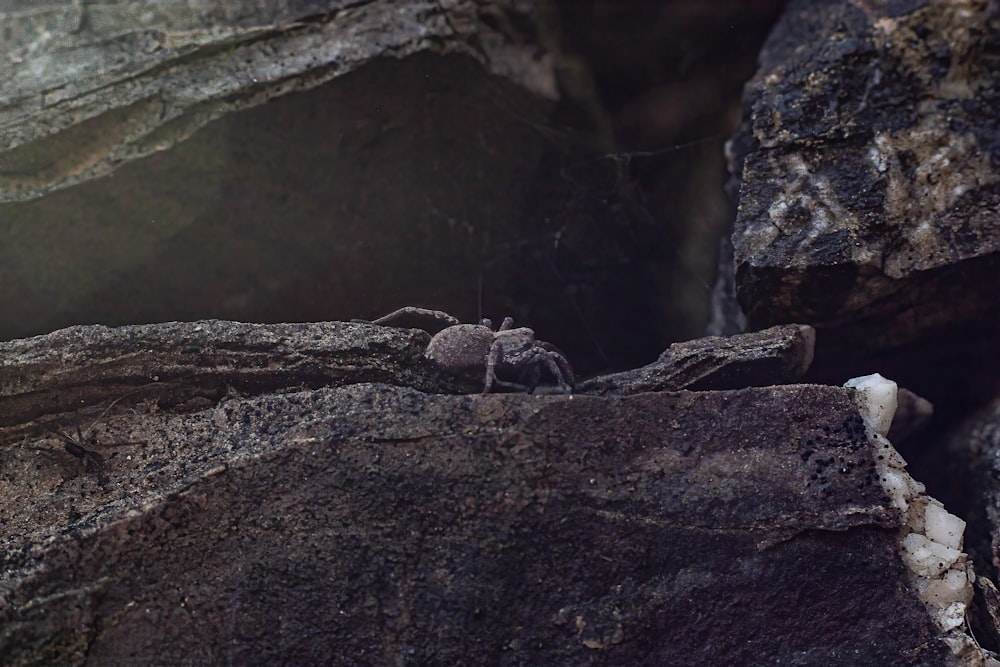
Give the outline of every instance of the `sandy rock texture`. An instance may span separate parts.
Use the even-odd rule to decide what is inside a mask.
[[[0,583],[0,654],[9,665],[200,661],[264,664],[277,660],[353,664],[661,664],[679,661],[754,661],[763,656],[817,665],[838,658],[885,664],[934,663],[950,654],[912,588],[896,550],[904,519],[879,480],[880,448],[870,439],[851,390],[810,384],[699,392],[653,392],[624,397],[442,394],[414,343],[423,332],[358,324],[270,325],[206,322],[120,328],[85,327],[1,345],[0,516],[3,578]],[[78,445],[100,454],[103,464],[93,465],[64,449],[62,434],[75,438]],[[46,414],[24,413],[25,396],[43,397]],[[53,359],[64,359],[63,371],[45,370]],[[107,389],[106,400],[94,401],[97,386]]]

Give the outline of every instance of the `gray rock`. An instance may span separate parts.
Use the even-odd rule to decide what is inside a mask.
[[[673,344],[655,362],[637,369],[597,377],[582,383],[578,389],[580,393],[599,395],[627,395],[650,391],[726,389],[794,383],[804,376],[812,360],[816,334],[810,326],[785,325],[758,332],[727,337],[709,337]]]
[[[343,0],[233,0],[221,5],[164,0],[152,11],[142,2],[91,3],[61,0],[9,8],[0,14],[6,28],[0,46],[5,75],[0,82],[4,135],[0,150],[0,202],[21,201],[106,174],[132,160],[169,148],[215,118],[289,93],[313,88],[379,57],[402,57],[423,51],[466,54],[539,93],[554,96],[552,76],[544,64],[529,65],[535,60],[528,47],[515,48],[509,40],[490,36],[489,21],[481,18],[512,6],[501,2],[498,8],[480,8],[467,0],[445,3],[419,0],[402,4],[384,1],[350,2]]]
[[[904,388],[900,388],[898,394],[898,403],[897,410],[888,435],[889,440],[897,444],[903,442],[920,433],[929,425],[934,413],[934,406],[930,401]]]
[[[197,409],[232,394],[251,394],[322,386],[332,383],[387,381],[435,392],[456,392],[472,390],[478,385],[444,374],[422,356],[431,336],[417,329],[395,329],[367,324],[338,322],[261,325],[213,320],[119,327],[89,326],[71,327],[43,336],[0,343],[0,426],[10,426],[69,412],[128,397],[128,402],[151,401],[164,410]]]
[[[742,181],[734,241],[738,291],[752,328],[787,322],[808,323],[819,331],[815,372],[826,381],[868,370],[876,358],[883,371],[939,404],[954,396],[978,393],[1000,365],[993,348],[1000,325],[996,277],[1000,271],[1000,144],[996,105],[1000,89],[993,55],[1000,46],[997,3],[874,3],[793,1],[760,54],[760,69],[745,91],[743,124],[730,145],[732,168]]]
[[[222,6],[173,0],[149,2],[16,1],[3,4],[0,80],[0,197],[0,235],[13,241],[0,247],[0,339],[21,338],[80,323],[126,324],[211,318],[251,321],[323,321],[376,316],[406,303],[445,309],[468,322],[511,315],[563,349],[584,375],[650,362],[667,342],[701,335],[718,237],[732,215],[719,185],[724,170],[722,148],[741,83],[752,73],[755,52],[782,0],[694,13],[669,3],[637,12],[626,7],[597,12],[580,3],[337,1],[235,0]],[[643,59],[686,63],[672,72],[640,65]]]
[[[896,546],[905,521],[878,478],[884,447],[870,440],[851,390],[809,384],[708,392],[647,393],[629,397],[432,394],[364,379],[412,380],[419,367],[419,332],[361,325],[246,325],[212,322],[110,330],[92,326],[2,345],[0,462],[0,658],[5,665],[207,662],[270,663],[639,665],[792,662],[799,664],[942,664],[950,653],[913,588]],[[163,386],[220,386],[245,376],[263,380],[240,385],[260,395],[208,393],[198,402],[154,399]],[[79,439],[105,459],[98,471],[77,460],[42,424]],[[308,369],[334,385],[304,388],[295,374]],[[94,401],[101,384],[109,389],[106,402]]]
[[[947,491],[963,503],[957,507],[968,519],[968,547],[982,573],[996,580],[1000,542],[1000,397],[977,410],[954,428],[942,449],[946,451],[946,461],[943,465]]]

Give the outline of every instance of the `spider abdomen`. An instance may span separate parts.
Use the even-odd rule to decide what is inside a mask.
[[[452,372],[473,377],[481,377],[486,366],[486,362],[494,337],[494,331],[483,325],[461,324],[446,328],[433,337],[424,353],[426,357]]]

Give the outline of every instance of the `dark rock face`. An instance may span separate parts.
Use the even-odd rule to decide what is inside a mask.
[[[730,147],[734,171],[742,181],[734,242],[740,299],[754,328],[785,322],[808,322],[820,332],[816,358],[817,378],[836,379],[879,363],[886,373],[935,401],[972,384],[978,391],[997,364],[991,345],[1000,328],[996,280],[1000,267],[1000,126],[995,112],[1000,96],[994,53],[1000,48],[1000,16],[997,3],[828,3],[792,2],[760,55],[761,68],[745,90],[745,121]],[[946,359],[963,370],[955,375],[929,374],[912,362],[915,356],[944,367]]]
[[[440,304],[473,321],[479,281],[509,294],[513,277],[482,280],[485,267],[521,238],[522,200],[540,178],[530,165],[552,144],[532,127],[547,123],[557,94],[550,56],[534,42],[534,7],[505,2],[289,0],[230,0],[218,7],[166,0],[144,16],[131,4],[54,0],[4,10],[4,34],[0,36],[2,135],[0,139],[0,235],[13,241],[0,246],[0,339],[21,338],[85,322],[118,325],[177,320],[312,321],[373,317],[404,303]]]
[[[995,579],[1000,565],[1000,467],[1000,399],[995,399],[971,415],[954,429],[946,443],[948,477],[953,486],[962,491],[952,493],[956,499],[955,510],[968,518],[967,549],[976,562],[977,572]],[[1000,646],[998,633],[991,647]],[[1000,630],[1000,617],[998,623],[993,631]]]
[[[949,432],[942,446],[942,466],[947,483],[944,488],[955,511],[965,517],[968,523],[965,548],[976,568],[976,597],[969,615],[970,627],[982,645],[995,652],[1000,651],[1000,594],[995,583],[1000,575],[1000,398],[996,398],[970,415]]]
[[[623,398],[504,395],[447,396],[381,384],[361,384],[226,399],[193,413],[126,396],[94,426],[106,463],[99,473],[86,469],[45,433],[17,427],[3,428],[0,611],[0,654],[5,664],[209,661],[267,665],[275,660],[345,664],[457,664],[648,665],[786,660],[802,664],[940,664],[946,651],[922,605],[910,588],[895,546],[902,519],[877,479],[876,455],[848,389],[807,385],[710,392],[652,393]],[[66,414],[60,429],[89,425],[94,415]],[[372,333],[367,327],[351,331],[359,348]],[[53,348],[35,338],[42,355]]]

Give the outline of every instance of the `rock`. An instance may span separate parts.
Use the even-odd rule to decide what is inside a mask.
[[[348,2],[344,0],[235,0],[222,6],[194,5],[184,0],[164,0],[150,12],[139,2],[89,3],[61,0],[39,7],[36,2],[0,13],[6,27],[0,55],[6,62],[0,93],[3,109],[4,142],[0,148],[0,202],[21,201],[106,174],[132,160],[169,148],[212,120],[232,111],[253,107],[282,95],[315,87],[379,57],[399,58],[422,51],[467,54],[548,98],[556,96],[551,71],[524,48],[515,48],[509,40],[488,35],[491,27],[482,18],[511,5],[503,2],[496,8],[481,8],[464,0],[443,3],[419,0],[401,5],[386,1]]]
[[[0,664],[159,662],[324,663],[337,656],[374,664],[997,664],[965,631],[966,619],[988,650],[1000,644],[995,568],[996,496],[988,414],[926,479],[939,503],[912,477],[888,436],[932,453],[957,412],[994,394],[997,371],[995,116],[996,3],[793,3],[766,47],[730,157],[744,180],[733,275],[719,281],[721,296],[735,282],[755,333],[676,344],[649,366],[583,382],[577,395],[478,395],[480,385],[445,375],[424,357],[428,333],[342,323],[253,325],[222,321],[68,329],[0,345]],[[269,321],[377,316],[405,303],[447,309],[466,321],[510,315],[565,350],[583,374],[647,362],[683,324],[651,304],[678,284],[659,259],[664,248],[700,267],[725,208],[684,179],[717,163],[684,154],[676,179],[657,151],[621,153],[602,143],[612,130],[585,65],[560,83],[578,96],[555,104],[554,74],[572,63],[545,17],[518,3],[266,2],[209,12],[170,0],[154,13],[126,3],[20,2],[7,8],[0,52],[12,76],[0,84],[5,144],[0,145],[0,226],[14,242],[0,248],[0,338],[47,331],[70,322],[131,322],[216,316]],[[657,105],[699,116],[699,92],[659,78],[660,93],[613,118],[658,117]],[[739,311],[720,296],[712,326],[719,334],[743,329]],[[782,382],[835,381],[873,369],[902,378],[913,394],[878,376],[857,377],[846,387]],[[73,78],[54,52],[89,65]],[[692,227],[685,235],[658,221],[676,217]],[[665,191],[685,191],[684,204],[665,205]],[[687,291],[681,311],[704,312]]]
[[[738,292],[753,329],[790,321],[811,324],[819,332],[813,378],[835,382],[876,366],[945,409],[983,392],[1000,367],[994,348],[1000,325],[996,280],[1000,267],[1000,146],[995,108],[1000,86],[992,56],[1000,46],[998,4],[983,2],[854,3],[792,1],[760,54],[760,69],[745,90],[743,124],[730,144],[731,166],[742,182],[734,239]]]
[[[932,505],[883,437],[893,410],[872,408],[859,390],[805,384],[706,392],[659,392],[624,397],[436,394],[364,380],[376,368],[386,378],[408,377],[393,361],[410,354],[418,332],[350,324],[256,326],[205,322],[195,326],[87,328],[2,345],[4,424],[0,431],[0,657],[5,665],[203,660],[257,665],[280,660],[312,664],[348,654],[375,664],[745,664],[768,660],[800,663],[939,664],[969,648],[968,639],[929,616],[911,568],[899,558],[901,539],[916,534],[910,508]],[[210,395],[197,405],[157,403],[150,393],[162,384],[216,385],[253,367],[268,381],[242,384],[259,395]],[[98,472],[70,455],[39,422],[55,426],[52,414],[10,422],[9,406],[24,406],[31,395],[59,410],[58,429],[102,453],[105,463]],[[57,380],[85,381],[101,377],[113,391],[133,382],[122,398],[66,412],[81,392],[58,399]],[[327,343],[330,386],[300,387],[281,367],[318,368],[310,359]],[[163,373],[155,382],[142,358],[145,347]],[[55,360],[73,365],[60,378]],[[362,349],[373,357],[345,362]]]
[[[221,320],[119,327],[89,326],[73,327],[29,339],[0,343],[0,426],[9,426],[128,397],[128,402],[153,401],[159,408],[175,410],[191,404],[214,403],[228,394],[254,394],[327,385],[333,383],[388,381],[438,393],[474,390],[480,385],[444,374],[422,356],[431,336],[416,329],[397,329],[358,323],[316,323],[256,325]]]
[[[792,0],[761,53],[759,71],[745,89],[743,123],[729,145],[730,164],[741,191],[734,236],[736,288],[752,329],[793,321],[816,327],[816,357],[806,380],[830,383],[877,368],[916,392],[900,396],[900,412],[890,437],[895,444],[907,440],[906,456],[948,508],[968,521],[967,547],[978,572],[977,597],[969,622],[985,647],[1000,650],[995,582],[998,524],[995,454],[996,404],[971,417],[968,413],[995,397],[1000,363],[995,344],[1000,334],[1000,304],[995,282],[1000,268],[1000,127],[993,109],[1000,92],[994,54],[1000,46],[1000,6],[990,2],[812,3]]]
[[[970,627],[984,647],[1000,653],[1000,596],[995,583],[1000,575],[1000,470],[1000,397],[995,397],[946,430],[939,428],[938,451],[935,462],[941,472],[935,481],[940,493],[947,497],[951,506],[968,521],[966,548],[977,572],[975,600],[969,615]]]
[[[898,394],[898,406],[888,437],[893,443],[900,443],[922,432],[929,425],[934,413],[934,406],[930,401],[904,388],[900,388]]]
[[[707,337],[671,345],[656,362],[640,368],[590,379],[580,385],[579,393],[599,395],[627,395],[649,391],[724,389],[794,383],[803,377],[812,360],[816,332],[809,326],[785,325],[758,332],[727,337]]]

